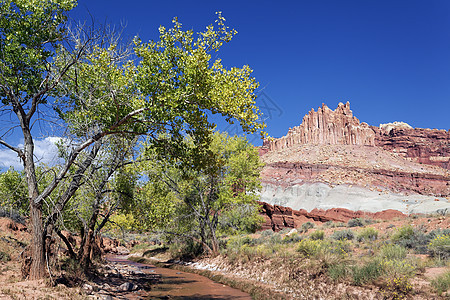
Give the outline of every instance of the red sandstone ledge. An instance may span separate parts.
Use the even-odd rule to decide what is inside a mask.
[[[265,202],[258,202],[261,206],[261,215],[265,218],[265,222],[262,226],[262,230],[271,229],[275,231],[278,231],[284,228],[297,228],[309,221],[325,223],[329,221],[340,222],[347,222],[351,219],[358,218],[362,218],[378,220],[390,220],[396,218],[405,218],[408,216],[399,211],[390,209],[375,213],[360,211],[353,211],[343,208],[334,208],[326,210],[320,209],[313,209],[310,213],[303,209],[299,210],[294,210],[290,208],[277,205],[272,205]]]

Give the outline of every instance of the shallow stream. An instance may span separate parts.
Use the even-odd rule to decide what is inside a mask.
[[[107,260],[112,263],[121,264],[132,267],[137,268],[144,273],[154,278],[156,274],[160,276],[160,280],[150,286],[150,290],[146,290],[145,293],[129,293],[120,296],[120,298],[129,299],[181,299],[185,300],[194,299],[212,299],[235,300],[247,300],[252,299],[250,295],[241,291],[213,281],[200,275],[180,271],[166,268],[162,268],[149,264],[144,264],[135,262],[128,260],[126,256],[107,256]]]

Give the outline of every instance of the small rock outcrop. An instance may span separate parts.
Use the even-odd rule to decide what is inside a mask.
[[[303,223],[310,222],[322,223],[330,221],[347,223],[350,219],[361,218],[379,220],[387,220],[395,218],[406,218],[406,215],[396,210],[385,210],[380,212],[374,213],[359,211],[353,211],[342,208],[336,208],[325,210],[319,209],[315,209],[308,213],[305,209],[298,210],[294,210],[290,208],[277,205],[273,205],[263,202],[258,202],[261,206],[261,214],[265,219],[265,223],[261,226],[261,230],[265,230],[270,229],[274,231],[278,231],[287,228],[299,228]]]

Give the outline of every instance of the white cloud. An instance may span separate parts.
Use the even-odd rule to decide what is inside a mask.
[[[35,160],[36,164],[40,164],[53,165],[59,161],[58,154],[58,150],[55,143],[62,139],[59,137],[48,137],[41,140],[34,140],[34,148]],[[4,168],[14,167],[14,169],[19,170],[23,169],[22,163],[15,152],[9,149],[1,148],[0,151],[0,167],[6,167]],[[19,148],[23,148],[23,143],[16,146]]]
[[[18,157],[17,153],[9,149],[2,148],[1,150],[0,148],[0,167],[6,167],[4,168],[14,167],[15,170],[23,169],[23,165]]]

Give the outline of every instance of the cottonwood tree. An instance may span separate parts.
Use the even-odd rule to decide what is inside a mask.
[[[211,53],[218,51],[223,44],[230,41],[236,32],[225,27],[223,16],[218,15],[217,28],[211,25],[203,32],[183,31],[180,23],[174,19],[172,28],[159,27],[159,40],[147,42],[134,39],[133,56],[125,56],[118,41],[94,30],[81,29],[70,36],[66,13],[76,6],[76,0],[2,0],[0,8],[0,96],[2,103],[1,114],[13,123],[0,134],[0,144],[17,153],[23,164],[27,180],[32,238],[30,279],[38,279],[46,276],[45,247],[46,240],[59,216],[82,183],[84,175],[101,150],[104,137],[121,134],[146,135],[155,148],[175,156],[183,154],[183,136],[188,134],[194,139],[197,153],[201,154],[208,146],[210,132],[214,126],[208,118],[208,112],[223,115],[228,122],[238,121],[245,131],[254,132],[263,128],[255,102],[255,90],[259,84],[251,76],[252,70],[248,67],[225,69],[219,59],[211,62]],[[48,130],[50,123],[39,118],[50,109],[55,109],[57,118],[52,124],[65,127],[71,139],[69,154],[47,185],[40,189],[37,181],[34,148],[35,139],[42,134],[34,125],[39,124]],[[5,138],[12,128],[20,128],[24,141],[22,147],[15,146]],[[51,208],[43,215],[43,203],[51,203]],[[170,139],[158,139],[164,132]],[[197,155],[197,162],[202,163],[202,155]]]
[[[148,177],[149,181],[140,191],[143,195],[136,195],[140,204],[135,206],[135,215],[141,224],[147,223],[148,227],[170,234],[186,237],[200,243],[206,251],[214,255],[218,254],[219,246],[217,235],[218,231],[254,229],[259,225],[258,211],[256,202],[260,185],[260,171],[262,167],[257,150],[244,138],[234,136],[229,138],[228,134],[215,132],[209,147],[211,158],[207,166],[194,167],[190,157],[183,157],[184,162],[178,161],[169,163],[165,160],[154,159],[143,163],[143,169]],[[246,215],[239,214],[240,209],[248,210]],[[236,221],[236,216],[243,219]],[[187,145],[192,141],[186,140]]]
[[[6,213],[9,209],[11,217],[15,213],[18,215],[23,215],[27,214],[28,203],[26,183],[25,182],[25,177],[23,172],[17,171],[13,168],[9,168],[8,170],[0,174],[0,209],[4,209]]]
[[[82,184],[68,204],[67,210],[62,213],[55,230],[58,235],[65,243],[70,256],[74,259],[79,261],[84,271],[89,272],[93,257],[99,254],[96,242],[96,238],[109,220],[112,214],[131,204],[133,200],[133,194],[137,180],[137,174],[133,166],[136,138],[126,136],[111,136],[101,141],[108,144],[102,146],[102,150],[84,174]],[[81,239],[80,247],[77,249],[61,231],[63,229],[79,232]]]

